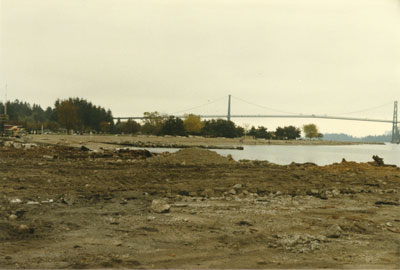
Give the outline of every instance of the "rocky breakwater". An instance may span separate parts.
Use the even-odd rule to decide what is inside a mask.
[[[237,150],[241,150],[245,149],[241,146],[219,145],[190,145],[186,144],[168,143],[145,142],[141,141],[133,142],[131,142],[127,141],[129,142],[112,143],[108,142],[104,142],[102,143],[109,144],[115,144],[123,146],[133,147],[148,148],[181,148],[179,149],[188,148],[193,148],[212,149],[222,149]]]

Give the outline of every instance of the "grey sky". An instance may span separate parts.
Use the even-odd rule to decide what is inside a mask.
[[[145,111],[176,112],[215,100],[229,94],[257,104],[292,112],[323,114],[339,114],[387,104],[380,109],[351,116],[391,119],[394,100],[400,100],[400,0],[144,0],[1,0],[1,55],[0,94],[4,97],[4,84],[8,84],[8,97],[48,106],[53,104],[55,99],[79,96],[112,110],[115,116],[141,115]],[[378,134],[391,129],[390,124],[382,124],[319,120],[266,119],[262,120],[240,119],[237,123],[262,124],[273,130],[278,125],[316,123],[323,132],[344,132],[356,135]],[[277,113],[248,105],[234,98],[233,113]],[[201,113],[226,113],[227,98],[192,112]]]

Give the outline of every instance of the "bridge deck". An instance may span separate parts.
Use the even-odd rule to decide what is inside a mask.
[[[347,117],[334,116],[322,115],[318,115],[313,114],[309,115],[232,115],[229,117],[234,118],[304,118],[327,119],[341,120],[356,121],[379,122],[384,123],[391,123],[392,125],[393,121],[392,120],[374,119],[365,118]],[[227,118],[227,116],[225,115],[200,115],[201,118]],[[142,116],[134,117],[136,116],[132,117],[114,117],[114,119],[126,120],[131,119],[135,119],[140,120],[145,118]],[[178,115],[174,117],[184,118],[184,116],[182,115]]]

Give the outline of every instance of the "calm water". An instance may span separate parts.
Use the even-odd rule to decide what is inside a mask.
[[[365,162],[372,161],[372,155],[377,155],[383,158],[386,164],[394,164],[400,166],[400,145],[392,144],[388,144],[384,145],[357,145],[335,146],[285,146],[277,145],[273,146],[269,145],[244,146],[244,150],[213,150],[224,156],[231,154],[235,160],[245,159],[254,160],[266,160],[277,164],[286,165],[295,162],[299,163],[312,162],[321,165],[325,165],[340,162],[344,158],[348,161]],[[156,152],[174,152],[179,149],[161,148],[148,148],[149,151]]]

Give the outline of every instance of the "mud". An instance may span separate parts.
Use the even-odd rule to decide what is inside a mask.
[[[164,153],[157,155],[144,151],[116,151],[103,149],[93,152],[77,147],[32,145],[28,147],[7,145],[0,148],[0,268],[376,268],[399,269],[400,265],[400,168],[366,163],[344,162],[321,167],[313,164],[295,164],[280,166],[264,161],[235,161],[205,149],[185,149],[173,154]],[[162,206],[162,212],[154,210],[155,201]]]

